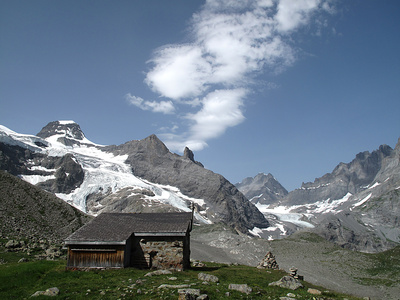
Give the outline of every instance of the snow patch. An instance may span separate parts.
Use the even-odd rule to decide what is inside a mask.
[[[341,211],[337,208],[347,201],[352,195],[351,193],[347,193],[343,198],[335,200],[330,200],[330,198],[310,204],[303,205],[305,206],[303,207],[307,207],[307,213],[327,213],[331,212],[336,213]]]
[[[381,183],[377,182],[370,187],[367,189],[372,189],[380,185],[380,184]]]
[[[255,196],[254,197],[250,199],[250,202],[254,201],[253,200],[261,198],[263,195],[264,194],[259,194],[261,195]]]
[[[371,198],[372,194],[371,192],[369,195],[364,198],[360,201],[353,205],[353,207],[357,207],[363,204]]]
[[[304,188],[306,187],[302,187],[299,189],[306,190],[312,190],[319,189],[319,188],[328,186],[332,183],[328,183],[326,184],[322,184],[315,187],[310,187]]]
[[[13,146],[17,146],[37,152],[41,152],[44,150],[36,144],[40,144],[38,143],[48,146],[48,143],[43,139],[34,135],[20,134],[13,131],[4,126],[0,125],[0,142]]]
[[[59,122],[58,120],[59,124],[64,125],[72,124],[76,124],[76,122],[72,120],[59,120]]]
[[[249,234],[250,233],[255,236],[257,236],[261,238],[261,235],[259,235],[263,233],[263,230],[257,227],[255,227],[251,230],[249,230]]]
[[[304,217],[304,214],[296,213],[292,213],[291,210],[292,210],[299,207],[300,206],[294,206],[290,207],[284,206],[280,206],[269,209],[269,205],[257,204],[256,203],[256,207],[265,215],[271,214],[275,216],[281,221],[288,222],[304,228],[312,228],[315,226],[314,225],[308,222],[300,220],[300,219]],[[283,228],[281,231],[285,231],[286,232]]]
[[[53,175],[44,176],[42,175],[19,175],[20,178],[29,183],[33,185],[35,185],[39,183],[47,181],[48,180],[55,179],[57,178]]]
[[[58,169],[48,169],[42,166],[32,166],[28,168],[29,170],[36,171],[54,172],[58,171],[56,170]]]
[[[275,224],[275,226],[269,226],[271,227],[260,229],[262,228],[255,227],[249,231],[252,235],[257,236],[261,238],[264,233],[267,232],[271,232],[280,231],[279,236],[284,236],[288,233],[287,232],[282,224]],[[268,240],[273,240],[273,236],[272,235],[268,235]]]

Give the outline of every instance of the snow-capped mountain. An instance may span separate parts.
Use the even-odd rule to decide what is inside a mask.
[[[374,252],[387,249],[400,242],[400,139],[394,150],[386,145],[380,146],[378,150],[371,152],[364,152],[357,154],[354,160],[349,163],[340,163],[333,171],[317,179],[313,182],[303,183],[302,187],[291,192],[272,203],[256,203],[256,205],[264,214],[270,222],[271,226],[263,230],[254,229],[253,233],[269,239],[274,239],[287,236],[298,230],[311,230],[330,240],[344,247],[369,252]],[[239,189],[250,199],[253,195],[264,191],[265,187],[261,186],[258,191],[242,185]]]
[[[183,156],[171,153],[161,141],[154,135],[142,140],[128,142],[118,146],[106,146],[95,144],[86,138],[79,125],[72,121],[56,121],[48,124],[36,136],[17,133],[0,125],[0,168],[33,184],[53,193],[70,204],[87,213],[95,215],[105,211],[124,212],[163,211],[190,211],[192,204],[195,208],[195,218],[201,223],[223,222],[245,232],[255,226],[268,227],[269,223],[253,204],[249,203],[239,191],[222,176],[205,169],[201,164],[195,161],[192,151],[186,148]]]

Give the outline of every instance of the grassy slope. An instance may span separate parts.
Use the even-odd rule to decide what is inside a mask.
[[[167,289],[157,289],[162,284],[191,284],[191,288],[196,288],[209,295],[210,299],[226,299],[226,291],[231,293],[230,299],[278,299],[292,292],[302,299],[313,299],[313,295],[306,292],[308,287],[314,287],[304,281],[305,289],[293,291],[276,287],[269,287],[268,283],[278,280],[286,273],[282,271],[275,271],[261,270],[247,266],[237,266],[207,263],[206,267],[193,269],[168,275],[144,277],[148,270],[140,270],[131,268],[115,270],[71,271],[65,271],[66,260],[50,261],[31,261],[22,263],[17,262],[24,254],[5,252],[1,250],[0,258],[4,263],[0,265],[0,299],[18,299],[27,298],[38,290],[45,290],[51,287],[58,287],[60,291],[59,299],[116,299],[120,298],[151,299],[178,299],[177,288]],[[229,283],[247,284],[253,288],[253,293],[248,295],[233,291],[228,291]],[[221,283],[211,283],[205,286],[197,277],[200,272],[216,275]],[[343,295],[324,291],[323,299],[343,299]],[[170,280],[171,275],[178,278],[174,281]],[[346,299],[358,299],[347,295]],[[318,288],[323,292],[323,288]],[[40,296],[45,300],[45,296]]]
[[[368,254],[369,258],[374,260],[374,265],[366,269],[366,271],[369,276],[363,276],[358,278],[361,283],[367,285],[373,284],[377,284],[386,286],[390,287],[394,286],[399,285],[400,277],[400,246],[387,251],[375,254]]]

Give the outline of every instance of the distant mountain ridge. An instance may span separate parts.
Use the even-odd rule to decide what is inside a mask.
[[[77,208],[94,215],[104,211],[127,212],[156,211],[189,211],[194,204],[196,220],[201,223],[222,222],[231,226],[242,232],[246,232],[256,226],[266,228],[269,224],[264,215],[239,192],[236,187],[220,175],[204,168],[202,164],[195,161],[193,152],[187,148],[182,156],[170,152],[166,146],[154,134],[142,140],[134,140],[121,145],[102,146],[89,141],[83,133],[79,125],[72,121],[57,121],[48,123],[36,136],[17,133],[0,125],[0,169],[4,170],[44,189],[51,192]]]
[[[323,199],[341,199],[348,193],[354,195],[368,188],[371,184],[382,167],[383,160],[391,155],[394,149],[387,145],[383,145],[371,153],[368,151],[358,153],[354,159],[349,163],[340,163],[332,172],[326,174],[320,178],[316,178],[314,182],[303,183],[301,187],[289,193],[282,203],[283,204],[297,205],[314,203]]]
[[[272,174],[258,173],[254,178],[250,177],[245,178],[239,183],[234,184],[252,203],[257,204],[270,204],[275,203],[280,200],[288,194],[288,192],[275,178]]]
[[[328,173],[312,182],[303,183],[301,187],[275,200],[256,203],[257,207],[263,212],[270,221],[271,227],[263,231],[258,231],[254,233],[267,238],[280,238],[291,234],[297,230],[312,230],[327,239],[347,248],[368,252],[375,252],[388,249],[400,243],[400,138],[394,150],[387,145],[382,145],[376,150],[371,153],[367,151],[357,154],[350,163],[340,163],[332,172]],[[249,199],[253,199],[254,195],[261,195],[265,193],[266,186],[252,184],[261,175],[259,174],[253,179],[245,179],[238,187]]]

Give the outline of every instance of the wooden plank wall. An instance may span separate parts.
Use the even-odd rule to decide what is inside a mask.
[[[124,268],[124,258],[125,246],[118,245],[114,246],[81,246],[83,245],[75,246],[71,245],[68,249],[67,268]]]

